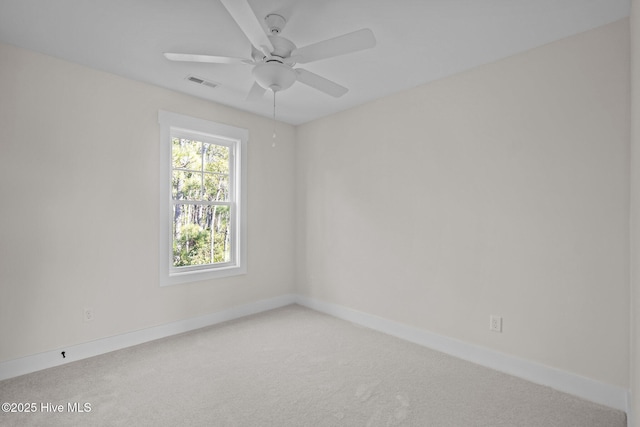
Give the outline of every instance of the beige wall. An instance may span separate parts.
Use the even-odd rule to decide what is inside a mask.
[[[376,315],[624,388],[629,384],[629,251],[628,247],[629,173],[629,22],[625,20],[298,127],[297,132],[297,280],[298,293]],[[489,314],[504,316],[504,333],[489,332]]]
[[[210,313],[241,304],[293,292],[293,154],[294,128],[280,123],[278,147],[271,148],[272,122],[264,118],[5,45],[0,45],[0,236],[2,251],[0,262],[0,361],[11,359]],[[159,109],[180,113],[249,129],[248,174],[249,274],[226,279],[160,288],[158,284],[159,160],[159,130],[157,119]],[[84,307],[94,308],[96,318],[88,324],[81,321]]]

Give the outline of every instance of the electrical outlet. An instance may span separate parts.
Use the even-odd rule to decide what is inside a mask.
[[[94,318],[94,313],[93,309],[87,308],[85,308],[83,314],[83,318],[84,322],[89,322],[93,320]]]
[[[502,331],[502,317],[498,316],[490,315],[490,330],[492,331],[501,333]]]

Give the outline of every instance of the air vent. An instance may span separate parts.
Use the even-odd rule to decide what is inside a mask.
[[[193,76],[188,76],[186,79],[191,82],[202,85],[207,86],[212,88],[216,88],[219,84],[199,77]]]

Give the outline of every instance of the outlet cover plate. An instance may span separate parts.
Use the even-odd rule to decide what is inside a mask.
[[[501,333],[502,331],[502,317],[500,316],[490,315],[490,324],[489,326],[491,331]]]
[[[94,317],[94,310],[90,308],[85,308],[83,312],[83,321],[85,322],[89,322],[93,321]]]

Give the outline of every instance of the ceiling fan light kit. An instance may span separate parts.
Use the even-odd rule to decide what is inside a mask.
[[[269,62],[257,64],[253,69],[252,73],[257,83],[265,89],[269,89],[275,92],[287,89],[293,85],[297,78],[295,71],[289,66],[276,61],[271,61]]]
[[[372,48],[377,43],[371,29],[362,29],[330,39],[312,44],[298,49],[294,43],[280,35],[286,23],[285,18],[277,14],[268,14],[264,19],[269,35],[265,32],[260,21],[251,8],[247,0],[219,0],[251,43],[253,52],[250,59],[209,55],[174,53],[164,53],[166,58],[173,61],[179,61],[236,65],[248,64],[254,66],[252,73],[256,82],[249,92],[248,100],[259,100],[267,89],[276,92],[288,89],[297,81],[334,97],[339,97],[348,92],[347,88],[302,68],[293,68],[296,64],[307,63]]]

